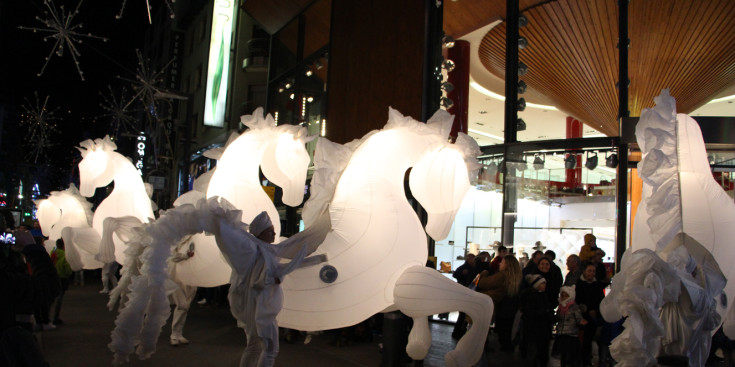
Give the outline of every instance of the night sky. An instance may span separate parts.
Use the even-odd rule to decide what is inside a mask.
[[[38,177],[41,185],[47,186],[45,191],[65,188],[73,174],[71,170],[80,156],[74,146],[86,138],[101,138],[108,131],[109,119],[95,117],[103,115],[100,92],[109,96],[107,86],[111,85],[116,92],[123,84],[128,86],[127,96],[131,97],[129,82],[119,80],[120,76],[133,80],[137,65],[136,49],[143,49],[146,31],[149,27],[145,9],[146,0],[128,0],[122,19],[115,19],[124,0],[84,0],[72,24],[83,23],[80,32],[108,38],[107,42],[95,39],[84,39],[77,47],[81,55],[78,59],[86,81],[81,80],[67,48],[61,58],[54,53],[42,76],[37,76],[53,46],[53,40],[43,41],[45,33],[19,29],[18,26],[46,28],[35,16],[45,17],[43,11],[47,9],[42,0],[0,0],[0,48],[2,52],[0,59],[0,105],[4,106],[5,112],[0,150],[0,189],[7,189],[12,175],[22,171]],[[24,140],[26,129],[18,124],[26,98],[35,105],[34,91],[42,101],[48,94],[50,107],[59,109],[56,113],[58,134],[52,138],[53,148],[49,150],[48,159],[35,164],[27,162]],[[79,0],[54,0],[56,7],[63,5],[69,13],[79,4]],[[150,1],[153,7],[164,6],[163,0]]]

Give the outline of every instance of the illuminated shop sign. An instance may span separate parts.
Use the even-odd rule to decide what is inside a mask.
[[[137,139],[137,144],[136,146],[138,155],[138,159],[135,164],[136,169],[141,176],[143,176],[142,169],[143,169],[145,152],[146,144],[146,138],[143,132],[140,133]]]
[[[204,124],[208,126],[223,127],[228,83],[230,55],[230,50],[235,6],[234,5],[234,0],[214,0],[214,6],[212,24],[208,65],[204,117]]]

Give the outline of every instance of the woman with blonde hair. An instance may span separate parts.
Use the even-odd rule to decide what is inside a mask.
[[[498,335],[501,350],[508,352],[513,352],[513,346],[511,340],[511,333],[514,319],[520,306],[519,303],[518,293],[522,279],[522,273],[520,265],[518,261],[514,255],[505,255],[502,260],[499,267],[499,272],[489,276],[486,270],[478,275],[477,290],[491,297],[495,306],[494,310],[495,328]]]

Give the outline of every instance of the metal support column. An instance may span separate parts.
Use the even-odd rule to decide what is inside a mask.
[[[507,0],[506,27],[506,51],[505,80],[504,141],[506,148],[504,152],[505,164],[501,167],[503,175],[503,209],[502,232],[502,243],[508,247],[514,243],[514,227],[517,217],[517,193],[514,166],[507,163],[513,159],[513,153],[507,148],[507,144],[517,142],[518,98],[518,72],[519,58],[518,49],[519,27],[519,0]]]
[[[623,253],[627,248],[628,228],[627,212],[628,208],[628,144],[621,143],[618,147],[618,154],[619,160],[617,186],[617,226],[616,249],[616,272],[620,270],[620,264]],[[619,59],[619,73],[618,82],[619,104],[619,126],[622,126],[622,118],[629,117],[628,102],[628,88],[629,84],[628,73],[628,50],[629,46],[628,29],[628,6],[629,0],[618,0],[619,16],[619,39],[618,43]]]

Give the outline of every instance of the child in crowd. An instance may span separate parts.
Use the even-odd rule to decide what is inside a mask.
[[[578,367],[581,361],[580,354],[581,344],[579,338],[579,327],[588,323],[582,316],[581,308],[575,302],[575,288],[572,286],[563,286],[560,291],[559,300],[559,304],[557,312],[557,319],[556,336],[554,350],[559,352],[561,364],[560,367]]]
[[[547,367],[549,358],[549,343],[551,338],[552,328],[553,309],[549,300],[546,294],[546,279],[538,274],[529,274],[524,278],[530,287],[526,289],[521,297],[522,319],[524,337],[528,343],[529,347],[533,346],[535,350],[532,359],[532,366],[537,367]]]

